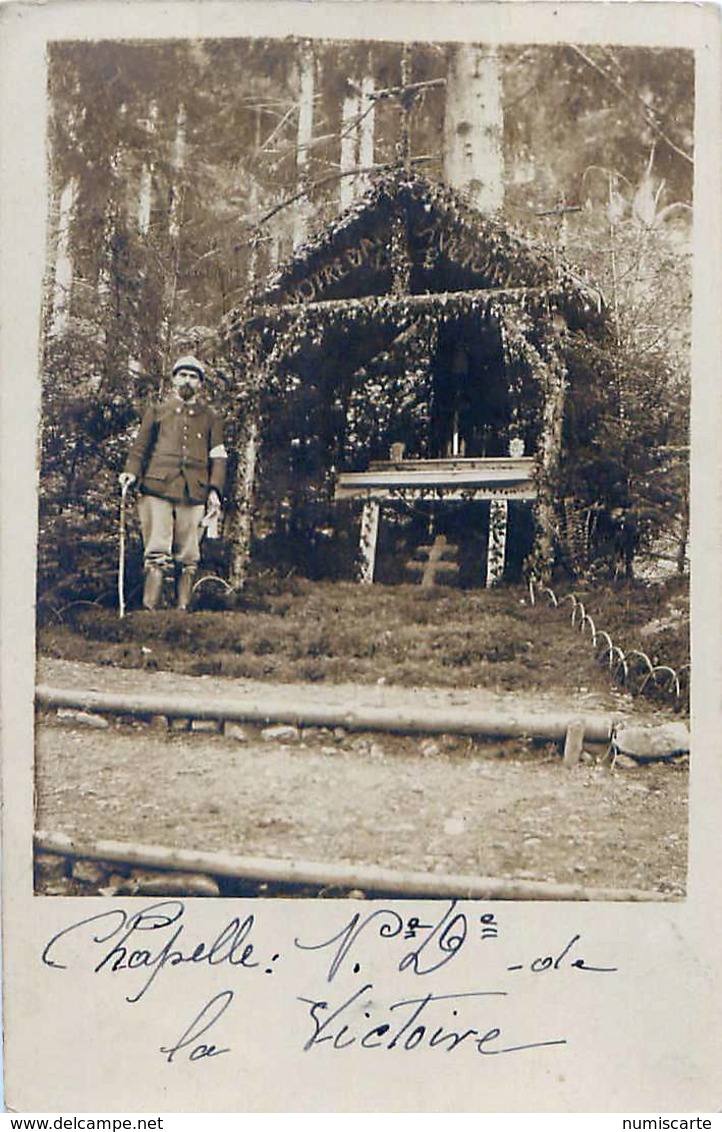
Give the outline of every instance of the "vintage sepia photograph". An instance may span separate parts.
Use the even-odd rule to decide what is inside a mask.
[[[690,657],[689,435],[695,84],[694,51],[672,47],[289,38],[58,41],[47,44],[48,227],[43,316],[38,540],[35,894],[49,896],[186,896],[681,902],[687,890]]]
[[[163,1112],[572,1113],[686,1115],[718,1110],[720,761],[721,514],[719,465],[722,223],[720,176],[722,25],[714,4],[447,0],[18,0],[0,6],[0,249],[3,509],[0,580],[3,815],[3,1011],[6,1105],[12,1113],[143,1113],[154,1128]]]

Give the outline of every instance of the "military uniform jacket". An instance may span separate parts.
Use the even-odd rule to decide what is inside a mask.
[[[202,401],[185,402],[175,395],[162,402],[150,406],[143,417],[139,432],[128,456],[125,471],[135,475],[142,493],[161,497],[176,502],[202,504],[206,502],[210,488],[214,488],[222,495],[225,484],[227,460],[223,439],[224,424],[222,418],[209,406]]]

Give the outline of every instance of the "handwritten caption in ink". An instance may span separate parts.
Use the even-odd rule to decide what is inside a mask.
[[[494,911],[470,911],[452,899],[436,914],[402,914],[387,906],[345,917],[339,929],[318,939],[296,936],[285,952],[296,968],[301,958],[305,978],[321,977],[328,988],[337,980],[345,985],[337,995],[333,987],[321,994],[295,993],[291,999],[301,1011],[305,1029],[301,1049],[307,1053],[320,1046],[339,1052],[352,1047],[365,1050],[472,1049],[483,1056],[515,1054],[527,1049],[567,1045],[565,1036],[508,1035],[493,1010],[521,990],[520,977],[568,972],[611,976],[618,968],[585,958],[581,934],[573,933],[544,955],[519,956],[517,962],[504,962],[503,931]],[[182,900],[164,900],[133,911],[116,907],[76,921],[53,935],[42,952],[42,964],[62,974],[88,957],[91,974],[123,984],[125,1004],[135,1007],[162,981],[171,979],[178,987],[179,971],[226,969],[233,984],[188,1012],[189,1021],[179,1033],[156,1048],[166,1064],[199,1063],[232,1053],[233,1016],[246,979],[271,976],[283,969],[283,949],[265,953],[258,941],[260,930],[255,914],[232,918],[211,938],[194,936],[187,907]],[[440,993],[429,979],[472,951],[484,975],[475,977],[475,985]],[[385,1001],[364,971],[382,959],[385,973],[403,981],[403,993]]]

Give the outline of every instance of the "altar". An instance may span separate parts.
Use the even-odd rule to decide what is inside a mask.
[[[437,503],[490,500],[489,540],[484,574],[487,585],[492,585],[504,575],[509,504],[513,501],[534,501],[537,494],[533,476],[534,460],[530,457],[515,457],[423,459],[372,461],[367,471],[340,473],[334,494],[337,500],[352,499],[362,500],[359,581],[369,584],[373,582],[379,529],[383,507],[416,499]]]

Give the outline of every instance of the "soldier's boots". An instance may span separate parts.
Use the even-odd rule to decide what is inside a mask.
[[[164,577],[162,569],[152,566],[146,570],[142,602],[144,609],[151,611],[157,609],[162,596]]]
[[[190,606],[193,594],[193,587],[196,571],[194,567],[184,567],[180,574],[177,585],[177,608],[182,611],[188,611]]]

